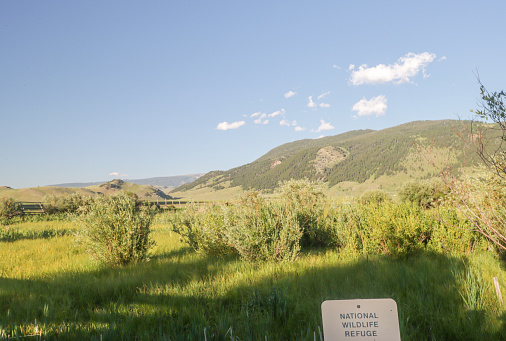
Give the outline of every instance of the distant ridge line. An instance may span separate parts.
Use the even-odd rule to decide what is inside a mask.
[[[184,184],[192,182],[196,180],[206,173],[193,173],[195,174],[180,175],[176,176],[160,177],[156,177],[141,179],[122,179],[126,182],[142,185],[148,185],[166,187],[175,187],[180,186]],[[105,181],[93,182],[86,182],[64,183],[61,184],[47,185],[53,187],[63,187],[80,188],[99,185],[111,181],[109,180]]]

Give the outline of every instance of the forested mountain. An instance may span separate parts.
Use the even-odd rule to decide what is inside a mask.
[[[466,135],[465,125],[470,123],[456,120],[442,120],[438,121],[417,121],[378,131],[370,130],[359,130],[317,139],[307,139],[285,144],[273,149],[253,162],[227,171],[217,171],[211,172],[191,183],[179,187],[173,191],[185,191],[205,187],[220,189],[227,187],[240,186],[244,189],[273,190],[281,180],[307,178],[311,180],[321,180],[328,183],[329,187],[344,181],[351,181],[362,183],[369,179],[374,179],[383,175],[392,176],[401,172],[406,174],[417,168],[419,177],[424,168],[423,163],[429,164],[431,160],[419,160],[423,150],[431,149],[435,155],[425,152],[425,157],[437,157],[443,150],[449,154],[445,164],[454,170],[464,162],[463,144],[459,134]],[[478,156],[467,152],[465,163],[469,165],[479,163]],[[436,171],[422,173],[424,177],[436,176]]]

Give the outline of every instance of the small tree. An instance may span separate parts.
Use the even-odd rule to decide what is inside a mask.
[[[458,179],[449,172],[443,172],[442,177],[449,189],[451,195],[449,197],[453,203],[473,225],[476,230],[501,249],[506,250],[506,193],[504,189],[506,185],[506,152],[504,143],[506,142],[506,107],[504,103],[506,96],[505,91],[489,93],[480,81],[481,105],[479,110],[472,110],[480,120],[473,121],[468,131],[468,139],[461,135],[467,147],[477,153],[483,161],[485,173],[480,179]],[[487,123],[490,119],[491,124]]]
[[[0,200],[0,222],[3,223],[8,223],[10,219],[11,218],[16,215],[21,213],[20,204],[16,202],[13,198],[4,198]]]
[[[125,193],[113,196],[99,197],[92,201],[89,206],[85,207],[78,218],[82,225],[82,229],[78,235],[78,239],[86,248],[91,257],[107,264],[116,265],[125,265],[131,262],[143,261],[148,259],[148,251],[154,244],[150,237],[150,226],[152,217],[149,211],[137,207],[135,199]]]
[[[504,144],[506,141],[506,108],[504,101],[506,98],[506,93],[503,91],[490,93],[480,82],[480,88],[481,98],[480,109],[471,111],[479,118],[484,119],[486,122],[491,121],[491,125],[480,122],[472,122],[470,134],[470,142],[469,146],[478,154],[488,169],[491,170],[501,178],[506,179],[506,153]]]

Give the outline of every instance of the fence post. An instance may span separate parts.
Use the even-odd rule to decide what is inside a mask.
[[[503,301],[502,297],[499,283],[497,277],[493,277],[493,279],[496,291],[496,294],[502,306],[503,303]]]

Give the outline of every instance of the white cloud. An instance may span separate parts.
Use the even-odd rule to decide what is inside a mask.
[[[261,113],[263,112],[256,112],[252,114],[251,113],[250,117],[257,117],[263,114]]]
[[[284,94],[284,97],[287,99],[292,97],[296,95],[296,92],[290,90],[289,92],[288,90],[288,92]]]
[[[266,119],[267,115],[266,113],[262,113],[259,117],[257,114],[258,118],[259,119],[254,120],[254,123],[257,124],[268,124],[269,122],[270,121]]]
[[[350,71],[353,70],[354,70],[355,66],[354,64],[350,64],[348,68]]]
[[[282,109],[274,112],[268,115],[270,117],[275,117],[277,116],[285,113],[285,109],[283,107]]]
[[[269,120],[264,120],[260,118],[254,121],[255,124],[262,124],[264,125],[269,123]]]
[[[357,115],[353,117],[368,116],[374,115],[377,117],[385,114],[387,107],[387,100],[384,95],[380,95],[367,100],[364,98],[355,104],[352,109],[353,111],[357,111]]]
[[[323,131],[330,130],[334,129],[334,126],[331,125],[330,122],[325,122],[324,120],[320,120],[321,123],[318,129],[314,130],[311,131],[314,132],[319,132]]]
[[[128,175],[127,174],[123,174],[118,172],[113,172],[108,174],[110,175],[108,176],[123,177],[128,177]]]
[[[369,67],[364,64],[362,65],[356,70],[352,72],[350,81],[353,85],[370,84],[393,82],[397,84],[406,83],[410,81],[410,78],[416,76],[421,70],[425,77],[425,67],[435,59],[437,55],[426,52],[424,52],[419,54],[409,53],[399,59],[396,63],[389,65],[380,64],[373,67]],[[351,64],[349,69],[354,70],[354,66]]]
[[[322,108],[329,108],[330,106],[330,104],[326,103],[321,103],[318,105]]]
[[[295,120],[291,122],[285,119],[284,119],[280,121],[280,125],[285,126],[297,126],[297,121],[295,121]]]
[[[323,93],[316,98],[319,100],[325,97],[330,94],[330,91]]]
[[[312,108],[316,108],[317,106],[317,104],[312,100],[312,96],[310,96],[308,97],[309,103],[308,102],[307,107]]]
[[[225,121],[218,124],[216,128],[218,130],[223,130],[225,131],[231,129],[236,129],[244,125],[245,123],[245,121],[238,121],[231,123],[229,123]]]
[[[339,66],[334,64],[332,67],[336,69],[341,69]]]
[[[307,128],[299,127],[301,126],[297,126],[293,129],[297,132],[300,132],[305,130]]]
[[[437,61],[439,62],[442,61],[447,60],[447,57],[445,56],[440,57]]]

